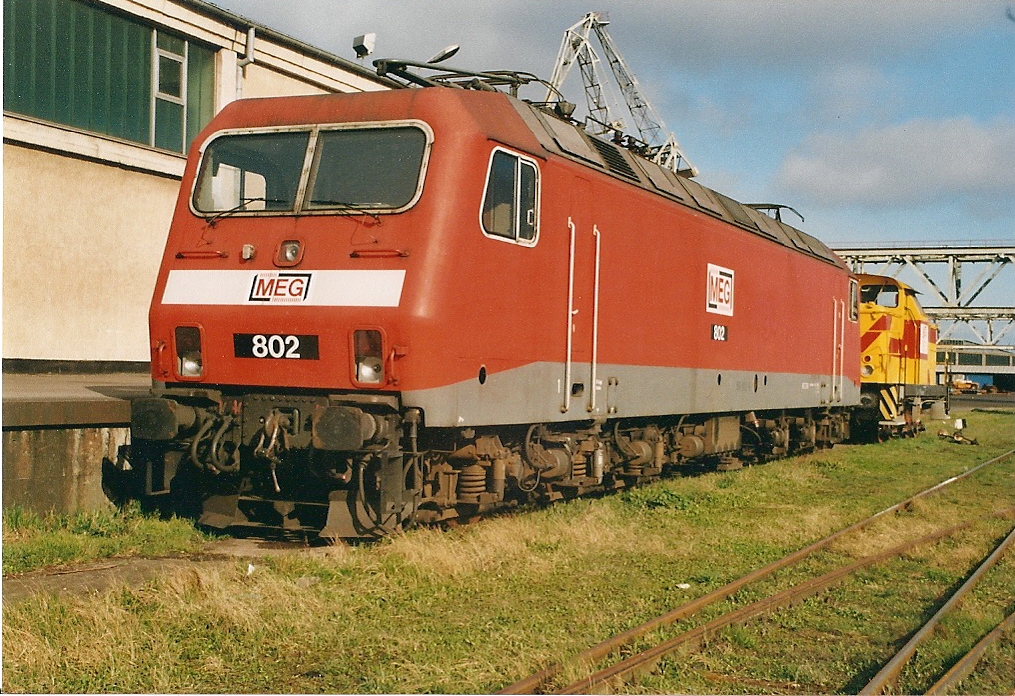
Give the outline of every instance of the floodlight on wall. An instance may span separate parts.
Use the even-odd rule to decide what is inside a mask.
[[[367,33],[363,35],[355,37],[353,41],[353,48],[356,54],[357,58],[361,59],[371,54],[374,50],[376,38],[376,33]]]

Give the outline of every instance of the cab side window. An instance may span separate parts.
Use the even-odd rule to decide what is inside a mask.
[[[535,244],[538,228],[538,170],[534,161],[497,148],[491,159],[481,217],[483,230],[488,235],[525,244]]]
[[[865,285],[861,287],[861,301],[865,303],[873,302],[881,307],[892,308],[898,307],[899,299],[899,290],[898,286],[890,285]]]

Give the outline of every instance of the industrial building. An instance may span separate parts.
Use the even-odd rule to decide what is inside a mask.
[[[190,142],[223,105],[240,98],[389,89],[391,84],[366,67],[302,43],[200,0],[4,0],[3,233],[3,369],[70,369],[141,366],[148,364],[147,312]]]

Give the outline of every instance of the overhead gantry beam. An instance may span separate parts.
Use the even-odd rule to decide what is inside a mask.
[[[952,336],[957,326],[963,324],[968,327],[984,346],[1000,346],[1002,341],[1015,326],[1015,308],[1005,307],[971,307],[949,308],[929,307],[924,310],[940,327],[948,322],[939,335],[939,342]]]
[[[921,282],[926,293],[933,301],[923,303],[928,314],[939,322],[950,322],[941,332],[940,339],[952,336],[959,325],[967,326],[984,345],[996,345],[1015,325],[1015,306],[994,307],[977,307],[972,305],[982,293],[1006,268],[1015,267],[1015,246],[982,244],[962,247],[925,246],[913,245],[893,247],[840,247],[833,250],[848,263],[854,272],[861,273],[867,272],[894,277],[908,268]],[[928,270],[928,266],[946,266],[945,283],[936,282]],[[971,282],[964,284],[964,279],[976,272]],[[868,270],[868,265],[875,265],[875,269]],[[1015,305],[1015,295],[1011,303]]]

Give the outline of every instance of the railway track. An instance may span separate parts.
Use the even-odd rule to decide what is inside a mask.
[[[725,627],[740,624],[823,591],[863,568],[898,557],[919,546],[933,543],[972,527],[979,521],[999,517],[1015,518],[1015,508],[998,510],[982,518],[947,527],[845,565],[728,613],[599,669],[563,687],[556,687],[557,676],[563,673],[566,665],[597,665],[613,654],[654,631],[671,625],[731,596],[746,587],[793,566],[845,536],[863,530],[879,520],[976,473],[981,470],[1015,455],[1015,450],[1010,450],[960,474],[943,481],[887,508],[664,614],[606,640],[579,653],[566,663],[552,665],[501,690],[500,694],[558,693],[591,693],[605,685],[616,686],[635,675],[649,671],[662,659],[682,646],[698,643]],[[1015,540],[1014,528],[980,566],[928,622],[879,672],[862,693],[881,694],[893,681],[943,615],[952,609]],[[1015,613],[987,636],[934,685],[935,693],[942,693],[970,672],[990,642],[996,639],[1015,623]]]
[[[960,588],[954,592],[945,604],[912,637],[903,647],[875,676],[860,693],[868,695],[883,693],[899,676],[903,668],[913,656],[918,648],[930,635],[941,619],[958,604],[977,583],[980,579],[1000,558],[1003,553],[1015,540],[1015,528],[1007,536],[977,568]]]

